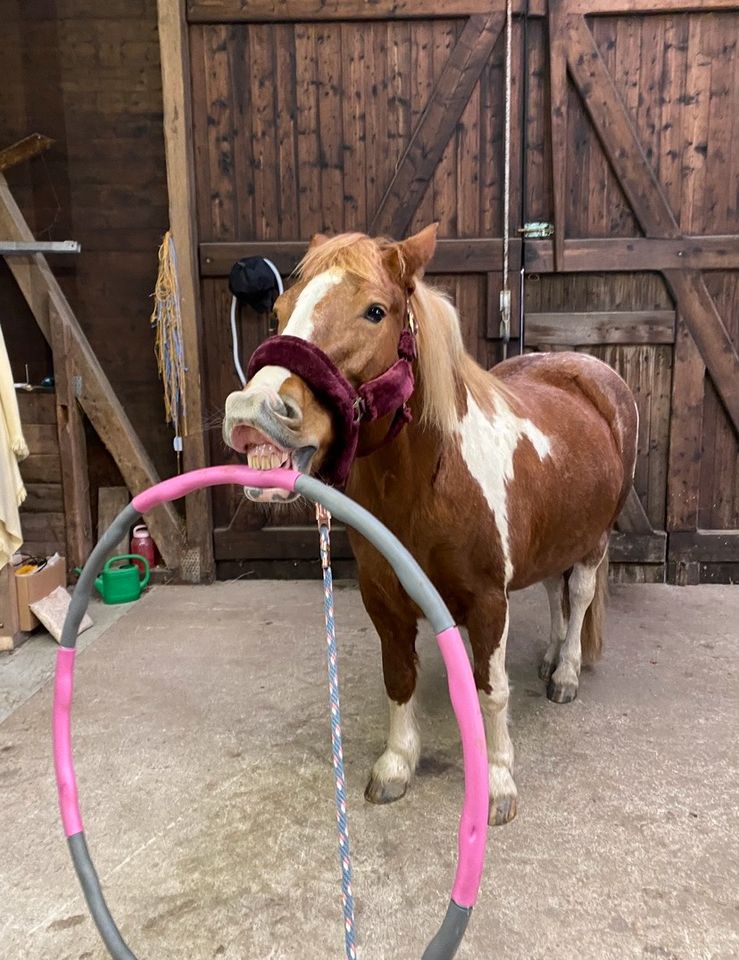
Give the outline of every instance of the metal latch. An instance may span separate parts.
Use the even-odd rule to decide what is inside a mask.
[[[522,235],[524,239],[534,239],[551,237],[554,233],[554,224],[546,222],[529,222],[517,231]]]

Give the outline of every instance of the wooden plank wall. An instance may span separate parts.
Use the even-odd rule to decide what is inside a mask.
[[[588,21],[599,52],[682,233],[697,237],[738,233],[739,140],[734,117],[739,96],[736,12],[657,13],[647,16],[597,16]],[[690,516],[677,517],[666,492],[681,482],[669,454],[671,432],[685,429],[673,413],[675,403],[685,400],[682,386],[673,396],[674,348],[665,342],[664,327],[654,324],[639,335],[639,341],[576,347],[601,356],[621,371],[635,392],[641,416],[636,488],[650,522],[656,529],[688,530]],[[601,238],[638,237],[643,235],[574,86],[568,82],[564,228],[566,237]],[[739,529],[739,452],[736,435],[710,378],[706,376],[695,346],[689,347],[699,367],[695,389],[699,411],[689,429],[697,431],[699,459],[694,457],[690,479],[698,499],[697,526],[709,530]],[[543,274],[527,280],[526,303],[531,325],[529,343],[536,340],[536,315],[558,313],[571,310],[647,312],[675,310],[672,299],[660,274],[612,272]],[[525,219],[552,221],[554,214],[549,133],[548,38],[544,20],[529,22],[530,57],[526,165],[528,211]],[[734,254],[734,270],[714,269],[721,264],[706,262],[705,282],[734,344],[739,343],[739,278]],[[626,579],[661,579],[667,570],[642,566],[622,569],[618,574]],[[703,564],[702,577],[737,577],[738,567]],[[538,348],[553,349],[551,339]],[[590,251],[597,257],[597,245],[589,244]],[[673,563],[670,576],[680,576]]]
[[[65,554],[65,521],[61,466],[57,428],[56,401],[54,391],[18,392],[18,403],[25,438],[29,448],[29,457],[21,463],[21,472],[27,492],[27,497],[20,510],[21,526],[24,536],[23,553],[46,556],[57,552]]]
[[[276,23],[195,23],[190,29],[193,82],[193,112],[200,244],[307,240],[317,231],[367,230],[381,204],[415,128],[465,26],[464,19]],[[437,219],[442,238],[500,237],[502,230],[502,193],[504,90],[504,35],[496,41],[426,188],[408,229],[413,231]],[[229,297],[225,276],[202,278],[205,336],[207,421],[217,421],[226,395],[238,386],[230,357]],[[499,271],[474,274],[435,274],[435,281],[451,292],[460,308],[466,343],[482,364],[489,365],[498,357],[498,347],[489,337],[491,319],[486,304],[498,301]],[[238,510],[242,530],[263,526],[264,509],[242,506],[238,491],[214,492],[215,528],[233,525]],[[242,353],[246,357],[268,331],[253,316],[242,324]],[[215,463],[228,458],[217,428],[211,433],[211,454]],[[514,75],[517,87],[521,75],[520,44],[515,45]]]
[[[8,179],[25,215],[39,238],[79,240],[83,251],[78,258],[55,258],[53,268],[109,378],[162,476],[170,475],[174,468],[169,431],[164,426],[161,392],[153,356],[153,343],[148,321],[157,266],[157,247],[168,222],[162,119],[161,82],[156,24],[156,0],[110,0],[104,4],[85,0],[1,0],[0,52],[5,68],[4,95],[11,109],[0,111],[0,144],[7,145],[35,130],[52,136],[58,142],[46,155],[9,171]],[[0,296],[3,300],[3,328],[16,378],[24,378],[26,362],[35,381],[52,372],[51,355],[2,263],[0,267]],[[118,482],[103,451],[90,449],[91,472],[99,465],[102,483]]]

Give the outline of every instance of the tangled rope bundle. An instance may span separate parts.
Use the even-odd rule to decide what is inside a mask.
[[[158,274],[154,295],[154,307],[150,320],[151,326],[155,331],[155,352],[159,373],[163,386],[163,395],[166,421],[172,425],[175,433],[174,446],[179,462],[182,446],[181,424],[185,421],[185,394],[184,389],[185,367],[179,285],[178,281],[176,248],[171,232],[167,231],[164,236],[158,254]]]

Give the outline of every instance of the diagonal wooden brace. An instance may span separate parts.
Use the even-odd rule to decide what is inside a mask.
[[[115,393],[47,262],[42,253],[8,258],[7,262],[48,344],[64,342],[74,354],[74,367],[81,381],[77,400],[114,459],[131,493],[135,495],[160,480],[150,458]],[[158,506],[146,520],[165,562],[172,569],[178,569],[184,542],[184,534],[182,522],[173,504]],[[33,236],[11,193],[5,178],[0,173],[0,237],[19,241],[33,241]],[[54,331],[52,324],[62,324],[63,331]]]

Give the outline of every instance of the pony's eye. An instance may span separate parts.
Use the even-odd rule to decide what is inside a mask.
[[[365,311],[365,317],[373,323],[378,323],[382,321],[386,314],[386,312],[383,307],[377,304],[373,304]]]

